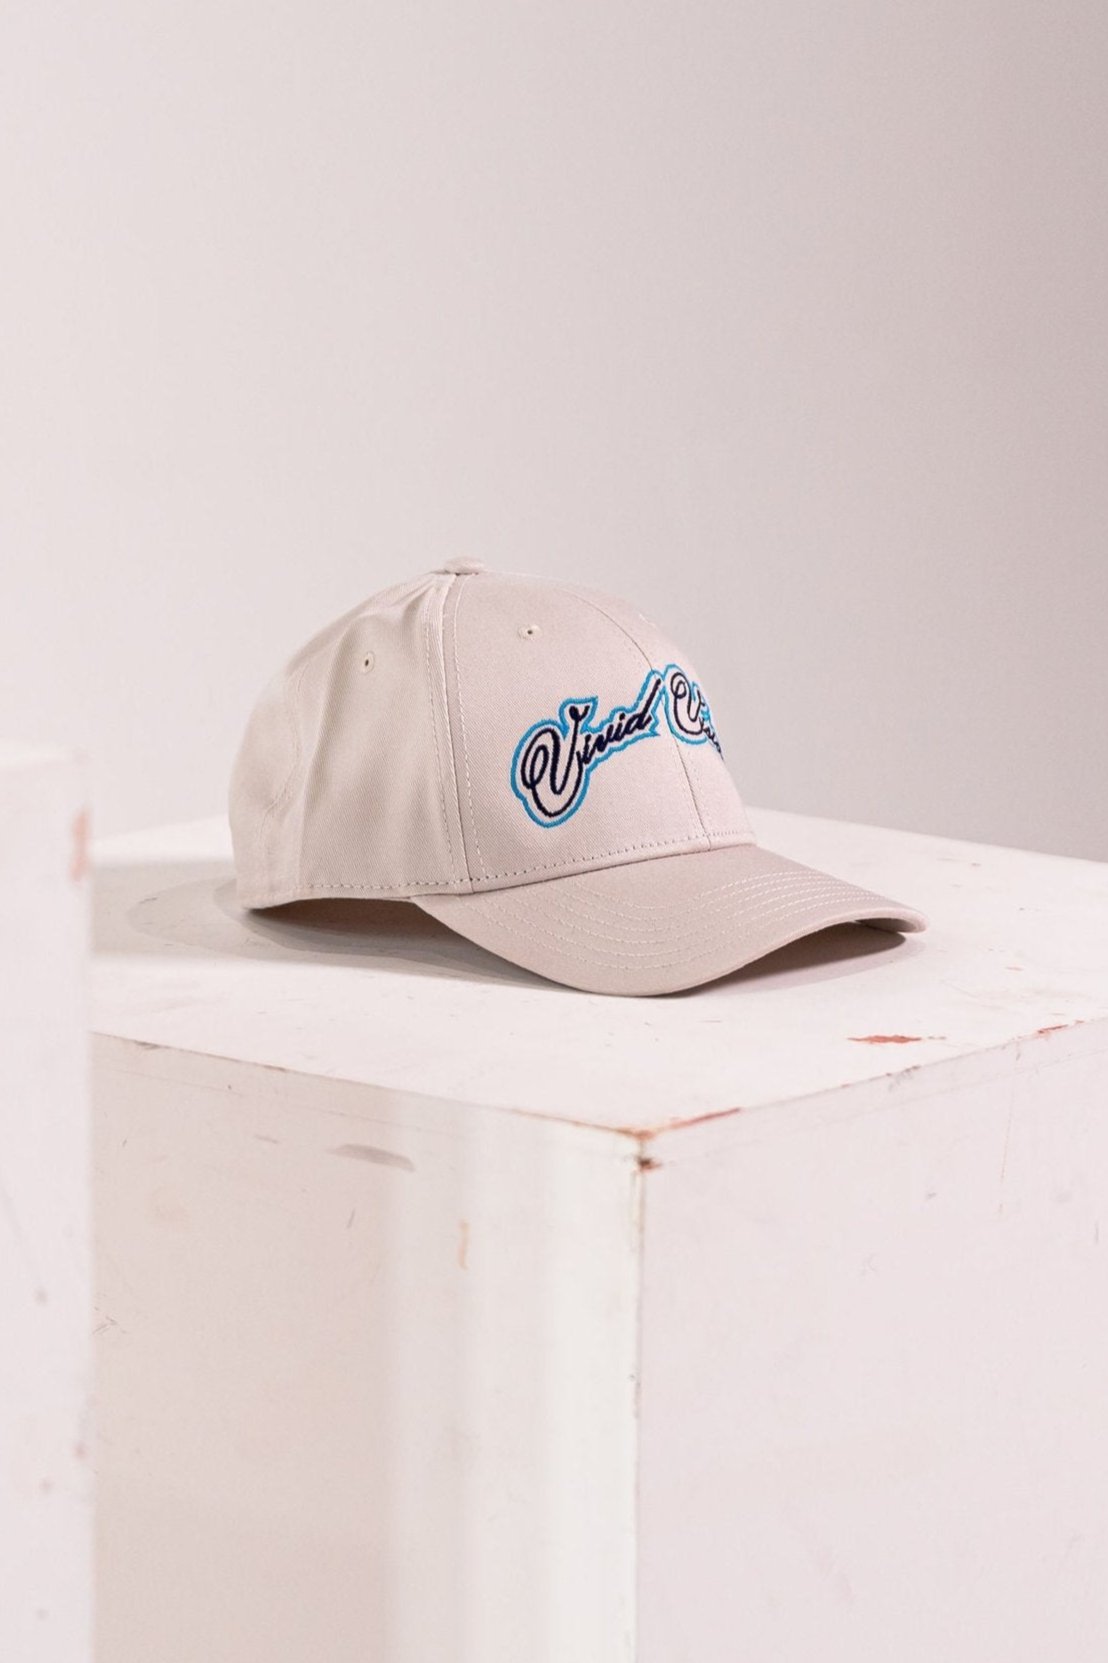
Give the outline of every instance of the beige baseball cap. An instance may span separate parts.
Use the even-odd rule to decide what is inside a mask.
[[[906,933],[927,927],[920,912],[758,846],[725,763],[708,700],[693,664],[632,606],[586,587],[487,570],[476,561],[459,560],[372,597],[313,637],[268,686],[250,718],[232,775],[230,808],[239,900],[251,909],[322,897],[405,899],[507,960],[574,988],[614,994],[661,994],[705,983],[814,931],[852,921]]]

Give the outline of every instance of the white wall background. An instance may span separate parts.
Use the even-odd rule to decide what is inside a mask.
[[[91,754],[100,830],[216,811],[240,729],[258,686],[307,633],[375,588],[455,552],[628,592],[700,663],[739,784],[752,802],[1108,858],[1108,258],[1108,11],[1100,0],[936,0],[926,7],[871,0],[679,3],[309,0],[8,0],[0,15],[0,405],[0,733],[77,742]]]

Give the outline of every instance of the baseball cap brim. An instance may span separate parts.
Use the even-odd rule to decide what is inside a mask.
[[[831,926],[856,922],[899,932],[921,931],[928,925],[923,913],[750,843],[644,860],[499,890],[419,897],[416,904],[459,934],[521,967],[580,990],[622,995],[649,995],[674,992],[714,980],[798,939]]]

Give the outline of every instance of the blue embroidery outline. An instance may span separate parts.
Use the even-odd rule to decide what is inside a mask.
[[[573,726],[565,717],[568,706],[585,707],[586,714],[580,725],[579,733],[601,734],[619,715],[630,716],[635,712],[650,684],[660,673],[652,667],[645,676],[638,692],[629,706],[615,706],[600,723],[591,721],[598,706],[598,695],[565,698],[559,705],[557,718],[542,718],[531,725],[521,737],[513,752],[509,777],[512,790],[533,822],[545,829],[563,824],[575,815],[586,799],[592,774],[598,765],[641,740],[657,736],[660,707],[668,696],[664,677],[651,711],[650,724],[642,731],[617,742],[592,758],[584,770],[580,792],[568,810],[553,819],[535,813],[528,798],[517,786],[517,768],[521,754],[528,742],[538,731],[555,727],[559,729],[563,743],[567,741]],[[672,729],[667,703],[667,724]]]

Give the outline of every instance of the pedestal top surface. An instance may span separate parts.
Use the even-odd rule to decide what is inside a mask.
[[[755,835],[767,847],[923,909],[932,922],[926,934],[904,938],[855,925],[822,932],[701,990],[658,998],[618,998],[580,993],[542,980],[469,944],[408,903],[329,901],[246,915],[236,905],[228,832],[218,819],[105,840],[97,851],[92,1027],[99,1033],[460,1103],[474,1103],[646,1135],[720,1114],[789,1101],[1030,1041],[1046,1046],[1064,1030],[1108,1018],[1108,864],[753,809]]]

